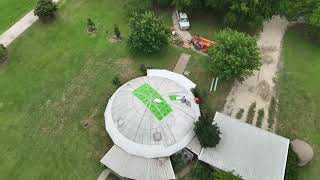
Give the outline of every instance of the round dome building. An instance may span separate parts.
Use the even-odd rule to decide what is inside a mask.
[[[162,168],[164,172],[170,170],[174,175],[170,161],[168,157],[186,147],[195,136],[193,128],[200,115],[199,105],[195,103],[193,94],[190,89],[195,87],[195,84],[185,77],[183,75],[164,70],[148,70],[148,76],[139,77],[130,81],[119,87],[109,100],[105,112],[105,126],[108,133],[115,145],[109,151],[101,161],[104,164],[121,176],[136,179],[140,179],[139,174],[151,173],[154,170],[142,170],[139,172],[136,168],[126,176],[126,172],[122,172],[120,166],[116,167],[115,162],[119,161],[119,157],[123,159],[130,159],[131,162],[123,162],[121,166],[126,165],[126,169],[130,169],[130,163],[147,168],[152,164],[156,164],[158,171],[162,171],[159,164],[166,165]],[[173,179],[168,176],[163,178]],[[158,173],[164,175],[169,173]],[[137,173],[135,176],[131,173]],[[153,177],[150,174],[148,178]]]

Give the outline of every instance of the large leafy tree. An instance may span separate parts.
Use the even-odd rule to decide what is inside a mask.
[[[160,18],[156,17],[154,13],[149,11],[144,12],[146,13],[138,14],[134,14],[129,23],[130,31],[128,42],[129,48],[135,52],[137,52],[147,54],[151,54],[157,52],[159,52],[168,42],[168,31],[162,20]]]
[[[36,8],[35,6],[34,14],[40,18],[41,19],[45,19],[50,18],[55,16],[55,12],[57,11],[57,5],[50,0],[39,0],[37,3]]]
[[[241,81],[248,76],[252,74],[254,70],[258,70],[261,64],[259,50],[255,38],[240,32],[235,31],[228,29],[218,32],[216,39],[216,44],[209,49],[209,69],[213,74],[221,79],[227,80],[232,79],[237,79]]]
[[[212,123],[212,119],[210,116],[203,114],[200,118],[195,124],[194,130],[197,137],[202,147],[216,147],[216,145],[218,145],[221,139],[220,135],[221,133],[219,128],[216,123]]]

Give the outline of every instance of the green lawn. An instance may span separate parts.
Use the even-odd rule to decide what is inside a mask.
[[[127,20],[124,10],[125,1],[119,1],[115,3],[111,0],[70,0],[61,2],[57,18],[52,23],[45,23],[37,22],[19,38],[9,46],[9,62],[0,66],[0,179],[13,179],[17,180],[34,179],[96,179],[104,167],[98,162],[113,144],[105,131],[103,114],[106,104],[106,99],[116,90],[110,80],[117,75],[123,82],[141,75],[139,68],[140,64],[157,68],[173,69],[183,49],[170,47],[159,54],[147,57],[129,55],[125,40],[117,43],[111,43],[107,40],[112,36],[113,25],[117,23],[125,39],[128,34]],[[198,54],[190,52],[193,56],[188,68],[191,72],[191,78],[197,83],[206,89],[210,78],[206,73],[205,59]],[[97,33],[89,35],[86,31],[86,20],[90,17],[97,26]],[[211,102],[221,107],[221,100]],[[110,32],[106,36],[106,29]]]
[[[319,112],[320,108],[320,45],[309,41],[303,38],[303,34],[299,33],[302,29],[295,28],[289,30],[286,34],[284,41],[282,54],[283,64],[283,68],[280,75],[279,100],[278,133],[291,139],[299,138],[311,144],[314,150],[315,156],[313,161],[305,167],[299,168],[298,179],[301,180],[315,180],[320,178],[320,155],[320,116]]]
[[[35,0],[0,0],[0,8],[1,6],[0,15],[0,33],[4,32],[7,29],[12,25],[18,20],[23,17],[26,13],[33,9],[37,1]]]

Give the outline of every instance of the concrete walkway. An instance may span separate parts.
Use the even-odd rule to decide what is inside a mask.
[[[106,168],[108,169],[106,169],[103,171],[102,172],[97,179],[98,180],[106,180],[108,176],[111,172],[110,169]]]
[[[7,47],[8,46],[19,36],[34,23],[39,19],[38,17],[34,15],[34,10],[33,10],[26,14],[26,15],[13,25],[6,31],[2,34],[0,36],[0,44],[2,44]],[[57,3],[60,0],[53,0],[53,2]]]
[[[183,74],[184,71],[186,67],[191,56],[191,55],[183,53],[180,56],[180,57],[173,71],[174,72],[176,73]]]

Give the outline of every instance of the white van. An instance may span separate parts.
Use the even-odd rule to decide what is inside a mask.
[[[182,30],[186,30],[190,28],[190,25],[188,17],[186,13],[176,11],[177,21],[178,19],[179,28]]]

